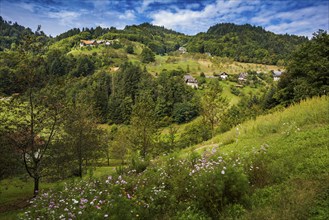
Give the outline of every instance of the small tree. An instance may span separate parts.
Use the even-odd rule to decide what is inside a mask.
[[[129,54],[134,54],[134,49],[132,45],[128,45],[126,49],[126,52]]]
[[[76,173],[77,176],[82,177],[83,173],[84,161],[86,166],[88,166],[90,161],[99,157],[101,152],[102,142],[101,136],[102,134],[101,130],[97,126],[96,121],[93,117],[93,113],[91,107],[81,103],[73,103],[66,111],[66,117],[64,125],[64,134],[63,136],[64,142],[71,155],[75,165],[77,166]]]
[[[141,60],[143,63],[147,63],[154,62],[155,60],[155,55],[149,48],[145,47],[142,51],[141,56]]]
[[[213,139],[214,135],[215,126],[217,126],[222,116],[225,112],[228,106],[228,103],[226,99],[221,96],[222,89],[220,86],[219,81],[212,81],[209,85],[209,87],[205,92],[202,98],[201,103],[201,113],[205,122],[206,123],[210,126],[211,130],[212,137]]]
[[[24,93],[9,103],[9,111],[6,115],[4,121],[7,125],[5,129],[5,134],[6,138],[14,148],[21,155],[21,159],[27,173],[34,181],[34,196],[38,195],[39,187],[39,182],[41,178],[47,175],[46,167],[49,157],[49,150],[53,143],[53,139],[59,124],[59,115],[62,107],[55,91],[45,89],[40,92],[36,92],[47,84],[49,79],[46,76],[43,55],[45,42],[43,36],[27,35],[19,47],[20,59],[17,68],[18,82],[17,87],[20,87]]]
[[[117,131],[113,141],[112,140],[111,147],[111,154],[112,154],[114,158],[119,159],[121,160],[121,164],[124,165],[125,161],[126,154],[128,153],[128,150],[130,146],[129,137],[129,129],[126,127],[120,127]]]
[[[13,148],[12,150],[19,154],[26,171],[30,177],[34,180],[34,196],[38,195],[39,187],[39,182],[41,178],[50,175],[47,172],[47,167],[49,156],[49,150],[53,145],[53,139],[59,124],[59,116],[61,108],[61,105],[52,101],[46,93],[37,94],[30,88],[26,96],[22,97],[11,102],[5,120],[6,127],[4,137]]]
[[[140,151],[140,155],[145,159],[150,152],[154,144],[154,137],[157,131],[156,115],[154,110],[155,104],[151,98],[150,94],[143,94],[138,97],[136,103],[133,108],[132,116],[131,121],[131,128],[132,132],[131,140],[133,145],[136,149]]]

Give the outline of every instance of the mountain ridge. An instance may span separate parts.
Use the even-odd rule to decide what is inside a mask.
[[[249,24],[239,25],[231,23],[219,23],[210,27],[206,32],[201,32],[195,35],[191,36],[168,29],[162,26],[158,26],[148,23],[144,23],[137,25],[127,25],[124,29],[120,30],[113,27],[109,28],[103,28],[99,26],[95,28],[73,28],[55,37],[48,37],[51,44],[72,37],[80,39],[103,39],[107,40],[120,39],[124,39],[134,42],[139,42],[150,48],[156,54],[162,55],[176,51],[183,46],[187,48],[188,52],[201,53],[205,53],[222,57],[229,57],[241,62],[249,62],[267,64],[276,64],[283,65],[289,57],[290,52],[303,43],[308,41],[308,37],[302,37],[294,35],[282,35],[267,31],[263,28],[259,26],[253,26]],[[10,49],[12,43],[16,43],[20,42],[15,37],[20,30],[1,18],[1,26],[7,26],[1,33],[0,50]],[[71,46],[78,42],[72,42]],[[36,34],[31,31],[29,34]]]

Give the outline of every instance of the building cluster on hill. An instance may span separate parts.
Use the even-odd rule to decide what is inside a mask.
[[[89,46],[104,45],[109,46],[113,44],[115,42],[119,40],[117,39],[115,40],[80,40],[80,47]]]
[[[239,74],[237,78],[237,87],[243,87],[243,85],[247,83],[249,74],[248,72],[243,72]],[[198,88],[198,81],[193,76],[189,75],[185,75],[184,78],[185,83],[193,88]],[[204,76],[207,78],[217,78],[223,80],[228,80],[229,78],[229,74],[225,72],[220,72],[222,73],[215,73],[212,75]],[[274,81],[278,81],[283,73],[283,72],[278,70],[274,70],[273,72],[272,70],[272,76]],[[260,74],[260,72],[257,72],[257,74]]]

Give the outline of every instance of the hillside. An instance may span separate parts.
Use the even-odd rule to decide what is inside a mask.
[[[188,51],[195,52],[205,53],[207,52],[217,56],[224,56],[233,58],[237,61],[257,63],[274,64],[282,65],[289,56],[290,52],[296,48],[297,46],[309,40],[305,37],[301,37],[290,35],[278,35],[265,30],[261,27],[252,26],[248,24],[242,25],[237,25],[229,23],[224,23],[222,24],[218,24],[210,27],[206,33],[200,33],[190,39],[189,43],[187,45]]]
[[[220,24],[210,27],[206,33],[200,33],[194,36],[189,36],[161,27],[156,26],[148,23],[144,23],[139,25],[126,26],[122,31],[115,28],[103,28],[99,27],[93,28],[83,28],[82,30],[74,28],[50,40],[54,45],[51,47],[65,49],[67,52],[79,44],[79,40],[98,39],[108,40],[119,39],[124,39],[133,42],[138,42],[151,49],[156,54],[162,55],[176,51],[181,47],[186,47],[188,52],[199,53],[209,53],[214,56],[227,57],[234,59],[235,61],[256,63],[284,65],[289,57],[290,51],[294,50],[299,45],[309,40],[305,37],[300,37],[292,35],[280,35],[267,31],[260,27],[256,27],[249,25],[237,25],[229,23]],[[2,21],[3,25],[6,23]]]
[[[0,15],[0,51],[2,51],[5,49],[10,49],[12,45],[13,44],[14,44],[18,45],[23,36],[27,34],[31,34],[33,33],[30,28],[26,28],[18,24],[17,23],[17,22],[14,23],[5,21]]]
[[[146,23],[139,25],[127,26],[124,30],[108,29],[106,31],[107,33],[101,36],[97,35],[93,35],[94,30],[90,31],[91,35],[88,37],[97,37],[100,39],[126,39],[130,41],[141,43],[148,47],[156,54],[162,55],[170,52],[177,51],[181,46],[186,46],[188,52],[201,53],[209,53],[214,56],[229,57],[237,61],[268,64],[276,64],[283,65],[288,58],[290,51],[294,50],[299,45],[307,41],[307,38],[290,35],[278,35],[271,32],[267,31],[260,27],[254,27],[250,25],[220,24],[210,27],[206,33],[200,33],[194,36],[188,36],[171,30]]]
[[[229,219],[233,218],[252,219],[325,219],[329,217],[327,213],[329,180],[327,168],[329,164],[328,145],[329,140],[327,134],[329,130],[328,112],[329,100],[327,96],[308,100],[288,108],[283,111],[259,117],[255,120],[246,122],[226,133],[217,136],[211,141],[211,145],[204,144],[159,158],[143,172],[136,170],[116,174],[103,172],[104,177],[96,180],[77,181],[65,183],[62,188],[43,191],[43,196],[33,200],[35,208],[31,207],[22,216],[35,218],[41,215],[51,218],[67,215],[66,207],[75,216],[80,214],[85,218],[96,216],[102,217],[106,215],[111,219],[134,218],[191,218],[202,219],[218,218]],[[44,204],[58,206],[55,212],[48,212]],[[79,199],[85,200],[83,207],[76,207],[75,201],[83,201]]]

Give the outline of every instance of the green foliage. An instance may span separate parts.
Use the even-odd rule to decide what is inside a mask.
[[[93,113],[91,108],[81,103],[78,96],[73,104],[66,110],[65,114],[67,118],[65,118],[65,122],[63,128],[62,140],[60,141],[64,145],[66,150],[64,155],[56,154],[61,156],[60,160],[68,162],[74,174],[82,178],[84,171],[84,167],[88,165],[90,166],[94,160],[100,157],[100,153],[101,141],[100,137],[102,134],[100,129],[98,129],[94,119],[93,118]]]
[[[193,180],[194,181],[193,185],[196,186],[192,189],[195,190],[194,194],[197,199],[197,203],[201,210],[204,210],[210,216],[214,219],[219,217],[222,210],[229,204],[242,202],[248,191],[248,180],[247,176],[243,172],[243,171],[233,167],[225,166],[221,168],[223,169],[218,168],[211,172],[201,172],[196,175]]]
[[[183,71],[177,70],[173,71],[162,71],[158,77],[156,81],[157,100],[156,101],[156,110],[157,116],[161,118],[166,117],[170,117],[175,118],[181,122],[190,120],[197,115],[198,111],[197,107],[198,103],[197,99],[194,94],[193,90],[184,83],[183,76]],[[182,115],[189,113],[186,117]],[[194,106],[194,109],[191,107]]]
[[[32,35],[33,33],[30,28],[26,28],[22,26],[17,24],[17,22],[13,23],[10,21],[5,21],[0,15],[0,51],[4,51],[6,49],[11,49],[11,47],[14,47],[19,44],[19,43],[23,38],[26,35]]]
[[[144,63],[148,63],[153,62],[155,61],[155,57],[154,53],[148,48],[146,47],[142,50],[141,57],[141,61]]]
[[[132,157],[131,160],[130,168],[131,170],[135,170],[136,173],[141,173],[146,170],[150,163],[150,161],[146,159],[142,158],[137,155],[136,155]]]
[[[126,48],[126,52],[129,54],[134,54],[134,47],[132,45],[128,45]]]
[[[142,158],[145,159],[151,152],[155,142],[154,137],[157,132],[157,124],[156,115],[154,110],[155,104],[150,94],[145,92],[144,94],[140,94],[133,108],[131,122],[131,141],[135,149],[135,151],[139,151]]]
[[[180,142],[179,144],[181,148],[185,148],[202,142],[207,140],[211,138],[212,132],[211,134],[211,129],[208,124],[206,124],[201,120],[196,119],[198,120],[194,121],[193,122],[193,123],[189,125],[186,126],[181,135]]]
[[[191,121],[194,118],[198,115],[198,108],[192,103],[186,102],[184,103],[178,103],[174,105],[173,114],[173,120],[178,124]]]
[[[213,81],[209,84],[209,88],[205,92],[203,95],[201,102],[201,112],[203,119],[207,125],[211,128],[212,136],[213,138],[214,134],[215,126],[217,126],[228,106],[228,103],[226,99],[221,96],[222,89],[218,81]]]
[[[237,96],[241,95],[241,91],[236,87],[235,86],[231,86],[230,89],[231,93]]]
[[[197,52],[202,53],[209,52],[213,55],[224,57],[229,57],[234,58],[236,61],[271,64],[276,64],[279,60],[282,64],[282,60],[288,58],[292,50],[298,45],[307,41],[307,37],[302,37],[286,35],[277,35],[271,32],[266,31],[260,27],[255,27],[248,24],[242,25],[237,25],[229,23],[224,23],[222,24],[218,24],[210,27],[206,33],[199,33],[190,40],[187,46],[188,52]]]
[[[94,71],[95,68],[94,63],[89,56],[80,56],[82,57],[78,57],[77,60],[76,68],[73,73],[73,76],[80,77],[78,76],[83,76],[92,75]]]
[[[136,100],[135,100],[139,90],[139,86],[141,79],[145,76],[143,72],[140,67],[131,63],[124,63],[120,68],[119,72],[112,76],[112,90],[111,94],[109,98],[108,111],[108,118],[111,123],[129,123],[130,117],[132,111],[132,107]]]
[[[328,94],[329,88],[329,71],[328,73],[329,65],[328,57],[329,35],[325,32],[320,31],[315,34],[311,41],[308,42],[295,51],[290,62],[288,63],[287,70],[281,78],[278,84],[278,91],[276,95],[281,103],[288,104],[293,102],[297,102],[308,97]]]

